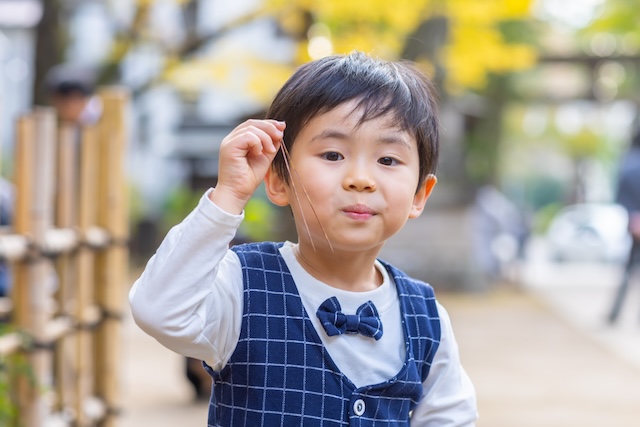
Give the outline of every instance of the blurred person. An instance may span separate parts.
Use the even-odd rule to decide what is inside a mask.
[[[385,62],[357,52],[331,56],[302,65],[277,93],[265,120],[244,121],[223,139],[220,149],[218,183],[203,194],[197,207],[179,224],[171,229],[128,294],[134,319],[141,328],[171,350],[203,361],[214,380],[210,399],[208,426],[279,426],[324,425],[473,427],[478,414],[474,388],[463,368],[448,313],[436,299],[433,288],[377,258],[384,243],[411,219],[419,217],[436,183],[435,170],[439,148],[437,104],[430,81],[415,67],[406,62]],[[229,246],[243,218],[245,205],[264,181],[269,199],[278,206],[290,206],[296,227],[298,242],[263,242]]]
[[[0,225],[2,227],[11,225],[13,221],[13,217],[15,198],[15,189],[12,183],[3,177],[0,177]],[[8,264],[5,260],[0,260],[0,297],[8,296],[9,294],[11,282],[11,276]]]
[[[640,240],[640,125],[638,130],[635,134],[632,140],[631,146],[628,151],[624,156],[621,163],[619,175],[616,201],[626,209],[629,215],[629,231],[634,240]]]
[[[473,238],[475,258],[481,271],[491,283],[508,279],[508,267],[512,267],[523,255],[525,245],[529,235],[529,228],[523,214],[513,202],[495,186],[488,185],[478,188],[474,202],[472,212]]]
[[[616,202],[624,207],[628,214],[628,228],[632,242],[630,251],[621,282],[618,287],[613,306],[609,315],[609,322],[614,323],[617,319],[620,313],[627,291],[631,274],[635,266],[640,265],[640,126],[637,126],[629,149],[622,159],[620,165],[616,196]]]
[[[92,69],[74,64],[61,64],[49,69],[45,79],[45,88],[50,97],[52,105],[55,109],[60,121],[81,125],[93,125],[99,120],[102,114],[102,103],[99,97],[95,95],[96,75]]]

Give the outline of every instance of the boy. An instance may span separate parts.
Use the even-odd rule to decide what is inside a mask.
[[[476,418],[475,392],[461,365],[447,313],[436,301],[431,287],[376,259],[382,245],[410,219],[419,216],[435,184],[434,172],[438,150],[438,126],[435,101],[429,81],[410,64],[379,61],[361,53],[323,58],[300,67],[277,94],[265,120],[249,120],[232,131],[221,143],[218,185],[205,194],[197,207],[182,223],[171,230],[129,294],[137,325],[172,350],[202,360],[214,381],[210,402],[209,426],[473,426]],[[299,242],[267,242],[227,248],[241,220],[245,204],[263,180],[272,203],[291,206]]]

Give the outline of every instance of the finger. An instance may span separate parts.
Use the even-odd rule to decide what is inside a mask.
[[[279,140],[274,142],[275,153],[277,153],[283,143],[283,139],[281,139]]]
[[[264,154],[264,142],[265,138],[261,138],[257,135],[255,136],[258,136],[258,141],[253,141],[252,139],[252,144],[250,152],[252,155],[257,156]]]
[[[279,148],[281,139],[275,141],[265,132],[260,131],[259,129],[251,128],[244,137],[249,138],[249,144],[247,147],[248,155],[256,156],[265,155],[269,160],[273,160]]]
[[[248,129],[241,134],[237,135],[234,139],[236,142],[236,146],[245,153],[246,156],[257,156],[263,153],[263,139],[269,139],[265,133],[262,133],[262,138],[260,134],[254,129]]]
[[[276,130],[270,126],[261,126],[260,127],[254,126],[250,126],[246,128],[246,131],[251,133],[257,136],[260,140],[262,144],[262,150],[267,154],[273,154],[277,152],[276,144],[282,139],[283,135],[282,131]],[[261,125],[265,125],[262,122]]]
[[[282,131],[286,128],[286,123],[283,121],[281,121],[273,119],[265,119],[265,121],[266,121],[273,124],[276,128]]]
[[[262,130],[270,136],[272,140],[276,141],[282,139],[284,130],[287,125],[283,122],[271,119],[260,120],[254,119],[249,119],[240,126],[245,129],[250,128],[256,128]]]

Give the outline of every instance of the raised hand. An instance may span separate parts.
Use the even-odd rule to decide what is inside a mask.
[[[279,148],[286,124],[275,120],[257,120],[251,119],[239,125],[228,135],[223,139],[220,149],[218,175],[218,183],[214,191],[210,193],[210,199],[220,208],[230,213],[237,214],[241,213],[248,201],[262,181]]]

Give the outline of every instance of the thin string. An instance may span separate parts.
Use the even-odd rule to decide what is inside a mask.
[[[283,140],[280,145],[282,150],[284,159],[296,200],[300,208],[304,225],[313,249],[316,253],[316,248],[303,210],[298,195],[292,173],[292,169],[290,163],[290,154]],[[334,250],[329,238],[319,218],[308,193],[301,180],[297,171],[294,167],[293,170],[299,182],[305,196],[319,225],[328,244],[333,254]]]

